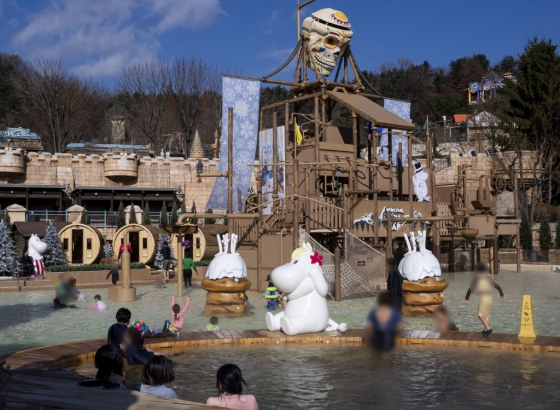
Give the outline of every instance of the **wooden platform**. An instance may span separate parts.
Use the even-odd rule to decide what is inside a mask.
[[[180,409],[208,409],[206,406],[181,400],[168,400],[130,390],[101,391],[94,388],[81,387],[76,384],[83,377],[67,369],[82,360],[92,360],[96,350],[106,342],[104,338],[44,347],[14,353],[4,358],[13,372],[13,378],[5,391],[8,395],[8,404],[16,408],[45,409],[78,409],[82,410],[117,409],[146,409],[157,408]],[[146,339],[146,346],[165,353],[165,349],[187,349],[194,346],[244,344],[307,343],[323,344],[330,343],[344,343],[363,344],[363,331],[359,329],[349,329],[346,333],[328,332],[287,337],[284,333],[262,330],[230,331],[211,332],[205,331],[182,332],[179,337]],[[528,351],[544,353],[560,353],[560,337],[539,336],[531,343],[522,343],[515,334],[493,334],[485,338],[479,332],[450,332],[445,334],[429,331],[405,330],[399,340],[400,345],[430,344],[430,345],[487,348],[516,351]]]

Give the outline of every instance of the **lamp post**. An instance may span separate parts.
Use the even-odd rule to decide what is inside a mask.
[[[179,220],[177,225],[171,225],[163,226],[162,229],[168,233],[176,235],[177,239],[176,246],[176,250],[178,262],[177,268],[178,270],[177,293],[178,297],[183,297],[183,278],[182,274],[183,266],[182,258],[183,254],[181,247],[182,242],[184,234],[194,234],[198,232],[198,226],[196,225],[188,224],[180,225],[185,218],[182,215]]]
[[[133,228],[128,228],[123,231],[124,249],[121,255],[121,269],[122,273],[121,286],[114,286],[109,288],[108,293],[108,299],[114,301],[123,302],[136,301],[136,288],[131,285],[131,256],[128,250],[128,236],[129,232],[137,230]]]

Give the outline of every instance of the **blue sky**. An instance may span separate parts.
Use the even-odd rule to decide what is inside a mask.
[[[30,61],[46,58],[62,59],[75,73],[95,78],[111,86],[114,77],[125,64],[154,57],[199,56],[227,70],[240,72],[249,76],[262,76],[279,66],[291,52],[296,43],[295,0],[39,0],[0,0],[0,51],[15,53]],[[362,69],[375,70],[383,63],[404,57],[420,63],[427,59],[433,66],[446,66],[451,59],[484,52],[494,64],[505,55],[521,53],[528,38],[535,36],[548,38],[560,45],[560,0],[485,0],[456,1],[426,0],[397,0],[385,1],[363,0],[318,0],[304,10],[304,16],[319,9],[329,7],[342,10],[349,18],[354,32],[352,49]]]

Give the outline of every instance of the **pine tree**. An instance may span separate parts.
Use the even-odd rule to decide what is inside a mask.
[[[146,202],[145,208],[144,208],[142,216],[142,225],[149,225],[151,224],[150,215],[150,210],[148,202]]]
[[[167,212],[167,208],[165,200],[164,199],[162,206],[162,208],[160,212],[160,227],[166,226],[169,225],[168,217]]]
[[[124,206],[122,202],[122,200],[119,205],[117,220],[117,230],[121,228],[126,225],[126,221],[125,214]]]
[[[134,204],[132,202],[129,214],[129,224],[137,224],[137,219],[136,215],[135,208]]]
[[[532,232],[527,213],[527,209],[523,208],[521,210],[520,240],[520,243],[523,250],[533,250],[533,243]]]
[[[214,218],[204,218],[204,223],[207,224],[214,224],[216,223],[216,219]],[[213,210],[210,208],[205,211],[205,213],[209,214],[213,214]]]
[[[47,249],[46,254],[50,255],[50,259],[43,259],[46,266],[64,265],[68,264],[66,252],[63,249],[61,240],[53,223],[49,221],[49,224],[46,228],[46,234],[42,240],[47,244]]]
[[[541,212],[540,219],[539,239],[540,251],[547,251],[553,247],[550,228],[550,224],[548,212],[546,211]]]
[[[157,251],[155,259],[154,264],[158,269],[162,269],[164,261],[162,251],[164,241],[165,242],[169,243],[171,257],[172,259],[175,257],[173,247],[170,241],[170,235],[168,234],[161,234],[159,235]]]
[[[191,213],[196,214],[196,212],[197,212],[195,203],[193,200],[193,204],[191,209]],[[191,224],[198,224],[198,218],[191,218],[190,221]]]
[[[557,212],[556,234],[555,241],[555,249],[560,249],[560,207],[558,207]]]
[[[83,224],[88,224],[88,216],[86,208],[84,208],[82,212],[81,217],[80,223]]]
[[[170,224],[171,225],[176,225],[178,220],[178,211],[176,203],[174,201],[171,213]]]
[[[3,219],[2,219],[6,225],[7,229],[11,232],[12,231],[12,227],[11,220],[10,216],[6,208],[4,215]]]
[[[16,247],[11,236],[11,232],[3,219],[0,223],[0,274],[9,275],[14,275],[16,272]]]
[[[185,201],[183,201],[181,205],[181,209],[180,210],[181,214],[187,213],[187,211]]]
[[[104,258],[112,258],[114,257],[114,253],[112,245],[110,243],[106,243],[103,248],[103,254]]]

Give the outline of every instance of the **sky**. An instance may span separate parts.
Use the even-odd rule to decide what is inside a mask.
[[[111,86],[115,77],[126,64],[148,60],[154,57],[198,56],[228,72],[241,73],[248,76],[262,77],[281,65],[296,45],[296,0],[0,0],[0,51],[17,54],[29,61],[48,58],[63,60],[67,67],[77,74],[93,78]],[[433,66],[446,66],[453,59],[478,53],[485,53],[492,63],[497,63],[505,55],[516,55],[522,52],[528,38],[536,37],[550,39],[560,46],[560,0],[471,0],[467,1],[417,0],[348,0],[344,1],[319,0],[303,9],[303,18],[316,10],[329,7],[340,10],[348,16],[354,33],[351,46],[361,70],[377,70],[382,63],[408,57],[418,65],[427,59]],[[277,78],[291,79],[292,73],[288,70]]]

